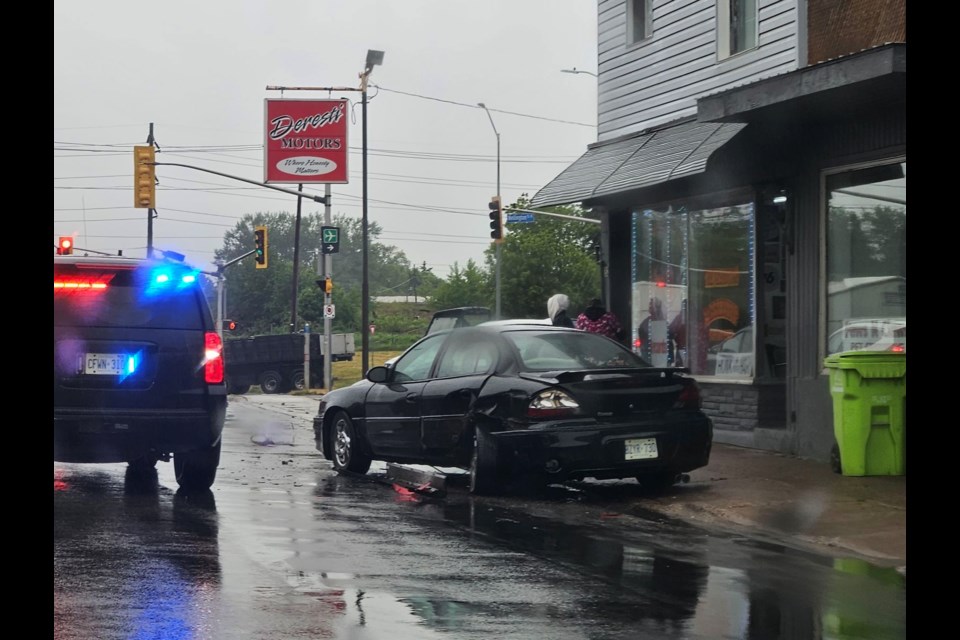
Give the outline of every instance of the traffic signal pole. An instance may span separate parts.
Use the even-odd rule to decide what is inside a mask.
[[[332,319],[324,313],[324,339],[325,349],[323,361],[324,388],[328,393],[332,388],[332,355],[333,351],[332,344]],[[328,182],[325,186],[326,203],[325,208],[325,225],[332,226],[331,197],[331,186]],[[323,264],[323,276],[332,278],[332,256],[324,252],[322,256]],[[325,292],[324,297],[325,308],[332,303],[331,293]]]

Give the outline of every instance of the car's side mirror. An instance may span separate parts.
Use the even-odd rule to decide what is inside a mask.
[[[368,370],[366,376],[367,380],[376,383],[386,382],[389,376],[390,370],[385,366],[375,366]]]

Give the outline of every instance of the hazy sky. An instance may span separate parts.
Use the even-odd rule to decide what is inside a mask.
[[[384,51],[383,63],[372,72],[368,94],[368,216],[385,230],[380,240],[400,248],[415,265],[426,264],[443,277],[454,263],[480,260],[489,242],[487,203],[496,192],[496,135],[486,112],[476,104],[486,103],[500,136],[501,192],[505,203],[539,190],[596,140],[596,77],[560,72],[574,67],[596,72],[596,4],[594,0],[212,0],[146,2],[135,0],[54,1],[54,236],[75,234],[77,247],[136,256],[145,255],[148,210],[133,208],[133,146],[145,143],[151,121],[160,150],[156,161],[188,164],[256,181],[263,180],[263,115],[265,98],[349,98],[352,102],[349,135],[350,184],[332,184],[333,214],[362,217],[362,122],[359,92],[267,91],[268,86],[358,88],[368,48]],[[157,217],[154,221],[154,246],[186,254],[191,263],[207,268],[225,233],[246,213],[296,211],[295,196],[188,168],[158,166]],[[323,212],[322,205],[305,200],[302,213]],[[324,186],[310,184],[304,190],[322,195]]]

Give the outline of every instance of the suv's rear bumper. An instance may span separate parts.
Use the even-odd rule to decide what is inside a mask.
[[[66,408],[54,410],[54,461],[83,463],[88,462],[106,463],[131,461],[149,455],[157,456],[213,446],[221,438],[226,412],[226,397],[209,397],[211,410],[148,410],[96,411]]]

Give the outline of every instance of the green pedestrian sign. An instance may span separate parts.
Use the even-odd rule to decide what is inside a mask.
[[[323,255],[330,254],[339,253],[339,227],[330,227],[324,226],[321,228],[322,250]]]

